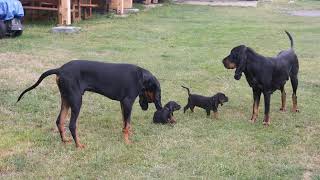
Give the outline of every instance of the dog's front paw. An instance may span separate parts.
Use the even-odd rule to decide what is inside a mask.
[[[269,115],[266,115],[264,118],[263,125],[266,127],[270,125],[270,119]]]
[[[297,108],[292,108],[292,110],[290,111],[295,112],[299,112],[301,111]]]
[[[265,122],[264,120],[263,124],[266,128],[267,127],[270,125],[270,122]]]
[[[285,107],[281,107],[279,110],[282,112],[286,112],[286,108]]]
[[[255,114],[254,113],[249,121],[251,123],[255,123],[257,118],[257,115]]]

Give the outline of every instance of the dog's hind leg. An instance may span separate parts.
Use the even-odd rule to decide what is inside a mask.
[[[75,93],[77,94],[71,94],[68,98],[71,109],[71,115],[69,127],[70,131],[75,142],[77,148],[84,148],[84,145],[80,143],[79,137],[78,136],[77,121],[80,111],[82,103],[82,97],[80,93]]]
[[[210,109],[206,109],[206,112],[208,118],[210,115]]]
[[[265,115],[264,119],[263,124],[266,126],[270,125],[270,101],[271,93],[267,92],[263,92],[264,96],[265,110]]]
[[[190,109],[190,101],[188,99],[188,102],[186,106],[184,108],[184,114],[189,107]]]
[[[280,111],[281,111],[285,112],[286,110],[286,93],[284,87],[284,85],[280,87],[281,95],[281,106]]]
[[[194,111],[194,107],[196,106],[192,105],[191,104],[190,109],[193,114]]]
[[[294,112],[299,112],[298,106],[297,103],[297,97],[296,93],[298,86],[298,80],[297,75],[290,75],[290,78],[293,91],[292,98],[293,105],[292,110]]]
[[[131,124],[130,126],[131,116],[132,106],[134,102],[134,99],[130,98],[126,98],[120,102],[122,113],[124,125],[123,130],[124,139],[126,144],[130,144],[131,143],[129,139],[129,135],[131,134]]]
[[[252,123],[256,122],[256,120],[258,116],[259,110],[259,106],[261,94],[261,91],[256,89],[253,89],[253,98],[254,100],[252,110],[253,108],[252,113],[251,121]]]
[[[66,99],[62,96],[63,94],[63,88],[61,88],[61,83],[59,76],[56,77],[56,82],[59,88],[59,89],[61,96],[61,107],[60,112],[57,118],[56,123],[57,126],[61,137],[62,142],[67,143],[67,142],[71,142],[71,139],[66,139],[65,134],[65,126],[64,128],[66,118],[70,107]]]
[[[65,126],[64,128],[66,118],[69,110],[70,108],[70,107],[66,100],[61,96],[61,108],[60,112],[56,121],[56,124],[58,128],[61,138],[62,142],[67,143],[67,142],[71,142],[71,139],[67,139],[65,136]]]

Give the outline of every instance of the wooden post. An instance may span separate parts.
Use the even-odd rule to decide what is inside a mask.
[[[72,0],[60,0],[59,7],[59,24],[62,25],[70,25],[71,23],[71,3],[70,1]]]
[[[122,15],[124,12],[124,0],[118,0],[118,1],[117,5],[118,3],[117,8],[117,14],[118,14]]]
[[[147,5],[151,4],[151,0],[144,0],[144,4]]]

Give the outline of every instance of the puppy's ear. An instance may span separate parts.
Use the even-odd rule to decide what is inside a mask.
[[[238,58],[238,62],[239,62],[235,71],[234,79],[239,80],[241,78],[242,74],[243,71],[245,70],[247,57],[247,47],[243,45],[242,44],[239,48],[237,58]]]
[[[167,109],[168,107],[169,112],[173,112],[174,108],[172,103],[170,103],[172,102],[168,103]]]
[[[218,99],[219,103],[217,104],[221,104],[222,107],[223,104],[224,95],[223,94],[219,94]]]
[[[219,97],[217,96],[215,96],[212,98],[213,102],[213,106],[216,108],[218,108],[219,102]]]

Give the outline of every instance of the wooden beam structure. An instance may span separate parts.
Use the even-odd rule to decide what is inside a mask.
[[[59,11],[59,24],[66,25],[71,25],[71,0],[58,0],[60,1],[59,6],[60,4]]]
[[[44,13],[39,13],[39,11],[43,11],[54,12],[52,13],[48,13],[52,15],[56,13],[58,17],[58,25],[71,25],[72,22],[77,22],[82,19],[86,19],[92,16],[92,9],[95,8],[101,12],[104,13],[109,10],[115,10],[117,14],[124,14],[124,9],[128,8],[132,8],[132,4],[133,0],[20,0],[22,4],[24,9],[29,12],[31,19],[42,17]],[[145,0],[149,2],[153,0]],[[158,1],[154,0],[152,1]]]
[[[122,15],[124,12],[124,0],[118,0],[116,12],[118,12],[116,13]]]

